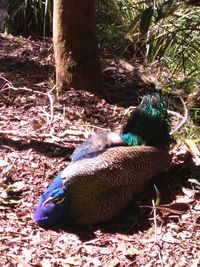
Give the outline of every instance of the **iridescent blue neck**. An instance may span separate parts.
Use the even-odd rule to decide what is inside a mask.
[[[121,137],[124,143],[129,146],[135,146],[144,145],[144,143],[138,135],[130,133],[125,133],[127,134],[122,134],[122,136]]]

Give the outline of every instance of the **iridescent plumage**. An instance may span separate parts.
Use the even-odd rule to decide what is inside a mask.
[[[145,96],[140,105],[132,114],[120,133],[104,133],[98,134],[88,139],[76,149],[72,156],[72,161],[54,180],[48,189],[41,197],[34,214],[35,221],[42,226],[46,226],[66,220],[74,221],[86,224],[91,224],[101,222],[113,217],[125,207],[134,195],[140,193],[150,178],[158,172],[166,170],[170,166],[171,158],[167,151],[170,141],[169,130],[170,130],[166,107],[163,101],[157,96]]]

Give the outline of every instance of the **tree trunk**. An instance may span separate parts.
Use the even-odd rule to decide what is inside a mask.
[[[54,0],[53,36],[56,71],[56,85],[58,89],[66,89],[72,87],[76,89],[80,89],[92,91],[101,94],[102,92],[102,78],[96,31],[95,0]]]

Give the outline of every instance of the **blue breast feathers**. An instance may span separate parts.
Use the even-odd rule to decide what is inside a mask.
[[[40,198],[37,206],[34,212],[34,220],[35,220],[37,224],[44,227],[55,223],[62,219],[64,215],[66,219],[67,218],[68,208],[67,194],[64,192],[63,188],[63,184],[61,174],[63,173],[60,173],[52,182],[45,192]],[[64,201],[56,203],[51,203],[51,202],[44,205],[45,201],[53,196],[54,195],[55,197],[55,195],[63,197]]]

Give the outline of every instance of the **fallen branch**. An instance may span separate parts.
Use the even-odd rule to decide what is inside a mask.
[[[18,87],[18,88],[13,86],[12,83],[5,78],[1,76],[0,75],[0,80],[3,80],[3,82],[1,86],[0,87],[0,92],[3,92],[7,90],[21,91],[25,91],[38,94],[40,95],[47,96],[47,94],[39,91],[35,90],[25,87]]]
[[[167,110],[168,114],[172,115],[173,116],[178,118],[179,119],[183,119],[184,117],[184,116],[177,112],[169,110]]]
[[[0,130],[0,135],[4,135],[2,136],[8,135],[23,138],[29,138],[27,139],[36,138],[50,138],[54,137],[55,139],[58,138],[62,138],[68,136],[79,136],[85,137],[86,133],[87,134],[86,132],[82,132],[77,130],[66,130],[63,132],[59,134],[54,135],[51,133],[43,133],[45,134],[38,133],[30,134],[32,133],[25,134],[17,132],[14,130]]]
[[[97,129],[103,131],[108,131],[108,129],[106,128],[100,127],[95,125],[87,124],[83,125],[85,124],[74,124],[74,126],[82,127],[87,128],[92,128]]]

